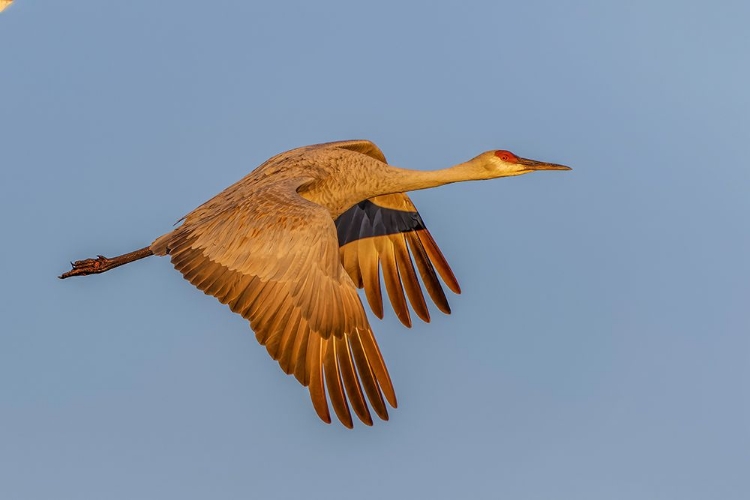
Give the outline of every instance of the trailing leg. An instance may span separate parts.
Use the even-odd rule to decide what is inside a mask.
[[[108,258],[100,255],[95,259],[88,259],[76,261],[71,263],[72,269],[69,271],[59,276],[60,280],[74,276],[81,276],[101,273],[122,265],[153,255],[153,253],[150,247],[146,247],[135,251],[111,258]]]

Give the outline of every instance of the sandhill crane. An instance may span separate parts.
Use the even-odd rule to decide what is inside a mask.
[[[434,303],[444,314],[451,311],[437,275],[454,293],[460,293],[458,282],[406,192],[450,183],[520,175],[539,170],[571,170],[566,166],[521,158],[506,150],[488,151],[464,163],[438,171],[412,171],[388,165],[382,152],[372,141],[352,140],[301,147],[273,157],[239,181],[185,216],[182,224],[142,249],[113,258],[102,257],[77,261],[60,278],[98,273],[152,255],[169,255],[175,268],[197,288],[215,297],[248,320],[258,340],[287,374],[293,374],[309,391],[315,411],[328,424],[331,420],[325,390],[339,420],[350,429],[353,425],[349,404],[362,422],[373,425],[365,396],[380,419],[388,420],[385,400],[394,408],[398,405],[393,386],[356,289],[362,287],[375,316],[383,318],[380,272],[396,316],[407,326],[412,325],[407,300],[418,317],[427,322],[430,317],[416,271]]]

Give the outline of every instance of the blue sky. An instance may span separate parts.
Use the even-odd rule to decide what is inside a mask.
[[[4,215],[0,297],[0,483],[4,498],[22,499],[397,498],[744,499],[750,495],[750,261],[748,144],[750,137],[748,2],[445,1],[441,2],[122,2],[17,1],[0,16],[0,209]],[[510,149],[519,155],[571,165],[575,171],[454,185],[414,194],[414,201],[459,278],[464,293],[449,297],[454,313],[406,330],[390,312],[373,324],[400,400],[389,421],[350,430],[318,421],[305,390],[278,369],[241,319],[185,282],[166,259],[151,258],[97,277],[58,281],[69,261],[98,254],[115,255],[145,246],[186,213],[279,151],[306,144],[354,138],[373,139],[394,165],[418,169],[443,168],[490,149]]]

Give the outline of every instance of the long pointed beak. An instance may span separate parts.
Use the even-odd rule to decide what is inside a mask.
[[[519,158],[518,163],[524,166],[524,168],[530,171],[543,170],[573,170],[569,167],[564,165],[551,163],[547,163],[529,159],[523,158]]]

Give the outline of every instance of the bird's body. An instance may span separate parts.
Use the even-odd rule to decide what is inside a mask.
[[[379,417],[388,419],[385,401],[396,408],[396,395],[356,289],[364,288],[370,306],[379,318],[383,313],[380,271],[396,315],[407,327],[411,322],[407,299],[418,316],[428,322],[429,314],[416,272],[439,310],[450,312],[437,273],[451,290],[459,292],[458,282],[405,192],[460,181],[515,175],[542,169],[562,170],[568,167],[518,158],[506,151],[492,151],[449,169],[428,172],[399,169],[388,165],[381,150],[370,141],[343,141],[299,148],[274,156],[251,173],[187,215],[180,226],[155,240],[149,247],[120,258],[79,261],[63,277],[100,272],[147,255],[169,255],[174,266],[196,287],[215,297],[248,320],[257,337],[286,373],[292,374],[309,389],[313,404],[320,418],[330,423],[326,392],[340,421],[349,427],[353,426],[349,404],[363,423],[373,423],[364,396]]]

